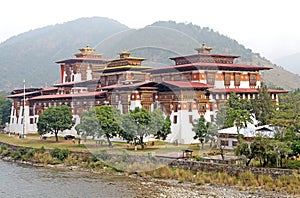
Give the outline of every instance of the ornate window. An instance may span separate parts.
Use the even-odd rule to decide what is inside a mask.
[[[188,104],[188,111],[191,112],[192,112],[192,103],[190,101]]]
[[[205,113],[206,111],[206,103],[199,103],[198,107],[198,111],[201,113]]]
[[[171,76],[169,75],[165,75],[164,77],[164,81],[170,81],[171,80]]]
[[[156,76],[155,79],[156,82],[161,82],[162,81],[162,77],[160,76]]]
[[[257,75],[255,74],[250,74],[249,81],[249,85],[252,86],[256,86],[257,79]]]
[[[224,85],[228,87],[230,86],[231,74],[229,73],[225,73],[224,76]]]
[[[174,81],[181,81],[181,75],[179,74],[177,74],[173,76]]]
[[[177,116],[175,115],[173,119],[173,123],[176,124],[177,124]]]
[[[215,83],[215,73],[207,73],[207,84],[214,85]]]
[[[241,78],[239,73],[235,73],[234,78],[234,84],[236,87],[240,86],[240,78]]]

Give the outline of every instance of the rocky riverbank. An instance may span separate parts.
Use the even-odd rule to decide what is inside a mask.
[[[270,198],[295,198],[300,197],[300,195],[291,195],[284,193],[272,192],[268,192],[259,188],[250,188],[246,190],[241,190],[236,187],[223,186],[219,186],[207,184],[200,186],[190,182],[180,183],[176,180],[164,180],[152,178],[145,178],[135,174],[128,176],[132,179],[128,185],[132,187],[137,189],[136,194],[131,197],[140,198],[180,198],[184,197],[193,198],[250,198],[259,198],[263,197]],[[77,166],[65,166],[64,164],[52,165],[45,165],[40,163],[36,163],[18,160],[14,160],[13,158],[9,157],[1,157],[0,155],[0,159],[7,161],[38,167],[53,168],[62,170],[81,171],[91,171],[96,174],[115,175],[113,176],[120,175],[124,176],[126,173],[104,171],[94,171],[90,169],[84,169]],[[113,185],[113,182],[110,184]]]
[[[228,186],[220,185],[213,185],[205,183],[198,185],[194,182],[187,182],[189,181],[193,181],[193,179],[182,181],[177,180],[173,177],[165,177],[168,178],[172,178],[174,179],[157,179],[150,175],[140,176],[141,174],[131,174],[124,172],[117,172],[102,163],[90,162],[93,166],[88,166],[87,161],[78,162],[80,161],[76,157],[92,157],[74,153],[74,164],[70,165],[63,162],[54,165],[52,164],[46,163],[48,159],[42,164],[43,160],[30,161],[31,158],[26,158],[30,160],[16,160],[16,155],[13,152],[21,153],[19,148],[12,148],[10,155],[2,156],[0,155],[1,160],[24,164],[36,167],[40,167],[51,168],[69,171],[80,171],[91,172],[98,175],[125,176],[129,176],[131,179],[128,185],[137,190],[132,197],[142,198],[146,197],[153,198],[151,197],[168,198],[176,198],[189,197],[187,198],[200,197],[230,198],[253,197],[292,197],[290,198],[300,197],[300,195],[291,195],[279,190],[275,191],[267,191],[260,187],[239,187],[232,185]],[[38,157],[43,157],[45,153],[41,153]],[[166,168],[167,173],[170,173],[170,169]],[[30,153],[30,148],[25,152]],[[17,155],[19,159],[23,158]],[[223,182],[218,183],[223,185]],[[213,181],[208,183],[214,183]]]
[[[300,195],[291,195],[284,193],[272,192],[274,191],[268,192],[261,189],[254,189],[240,190],[236,187],[222,186],[218,186],[206,184],[207,185],[198,186],[192,183],[179,183],[175,180],[158,180],[153,178],[149,179],[142,178],[135,176],[130,176],[138,179],[139,183],[140,184],[136,187],[140,189],[141,194],[135,196],[138,198],[146,197],[151,198],[181,198],[185,197],[190,198],[263,198],[261,197],[268,198],[296,198],[300,197]]]

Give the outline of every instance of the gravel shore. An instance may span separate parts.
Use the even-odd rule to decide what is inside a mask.
[[[290,195],[286,193],[270,192],[260,189],[250,189],[245,191],[241,191],[236,187],[222,186],[206,185],[198,186],[192,183],[178,183],[178,181],[172,180],[165,180],[149,179],[139,178],[140,182],[137,188],[138,188],[141,193],[140,195],[136,194],[137,198],[170,198],[296,198],[300,197],[300,195]],[[137,185],[136,183],[133,185]]]

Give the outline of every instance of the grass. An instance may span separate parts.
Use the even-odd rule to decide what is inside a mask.
[[[10,144],[18,146],[35,148],[39,148],[43,147],[46,149],[52,149],[56,148],[63,149],[67,149],[71,151],[86,152],[88,152],[87,151],[86,147],[82,144],[73,143],[71,140],[65,140],[61,137],[59,137],[59,142],[55,142],[55,137],[47,138],[47,140],[40,140],[40,136],[35,134],[31,135],[31,134],[26,136],[26,138],[22,139],[21,139],[17,136],[13,135],[9,136],[8,134],[0,134],[0,142],[4,142]]]
[[[41,140],[39,134],[28,134],[25,139],[20,139],[17,135],[0,134],[0,142],[5,142],[10,144],[23,147],[38,148],[52,149],[56,148],[63,149],[67,149],[74,152],[84,152],[88,153],[97,154],[104,150],[105,150],[110,154],[119,154],[123,155],[125,151],[126,155],[142,155],[147,156],[151,152],[158,154],[174,153],[175,152],[180,153],[184,150],[188,149],[193,151],[193,156],[204,156],[216,150],[210,149],[208,144],[204,145],[204,149],[200,149],[201,145],[197,144],[185,145],[176,145],[168,143],[161,141],[156,141],[153,146],[150,142],[143,151],[139,145],[137,152],[133,146],[125,142],[113,142],[114,148],[109,148],[107,143],[103,142],[104,144],[101,145],[94,140],[81,140],[81,144],[79,144],[77,139],[74,144],[72,140],[65,140],[60,136],[58,142],[55,141],[55,137],[51,137],[46,140]]]
[[[300,187],[299,189],[300,182],[300,177],[298,174],[288,175],[284,175],[278,178],[273,178],[268,175],[260,175],[256,176],[250,172],[247,171],[242,173],[238,176],[231,176],[224,172],[196,172],[187,170],[179,169],[173,169],[166,166],[155,170],[142,173],[142,177],[151,177],[163,179],[172,179],[176,180],[180,183],[188,182],[192,182],[196,185],[200,185],[209,184],[225,186],[236,186],[240,190],[249,190],[254,193],[256,190],[263,189],[267,191],[284,192],[291,194],[300,194]]]

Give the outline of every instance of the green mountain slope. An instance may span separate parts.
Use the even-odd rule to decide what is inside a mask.
[[[293,54],[279,58],[273,61],[278,65],[279,65],[292,72],[300,75],[300,53],[295,53],[297,54]]]
[[[55,62],[55,61],[73,56],[73,54],[78,53],[78,48],[84,47],[88,44],[100,43],[104,39],[115,33],[128,29],[128,27],[114,20],[105,18],[96,17],[94,18],[83,18],[73,21],[61,24],[46,27],[30,31],[11,38],[8,40],[0,44],[0,67],[2,71],[0,74],[0,89],[9,90],[22,86],[23,79],[26,79],[27,86],[45,86],[46,84],[51,85],[59,80],[59,68]]]
[[[141,29],[131,29],[113,20],[105,18],[95,17],[80,19],[66,23],[30,31],[14,37],[0,44],[0,68],[4,71],[0,73],[0,89],[9,90],[13,88],[22,86],[22,79],[26,78],[28,85],[37,86],[45,86],[45,82],[49,85],[59,81],[59,68],[54,62],[58,60],[73,57],[73,54],[78,53],[77,49],[83,47],[88,44],[93,47],[106,58],[115,58],[119,52],[126,50],[131,51],[133,56],[147,57],[147,61],[143,64],[157,67],[174,64],[168,57],[195,53],[194,48],[199,47],[204,41],[209,46],[213,47],[212,53],[223,53],[236,55],[240,55],[238,62],[269,66],[275,69],[263,72],[263,77],[266,82],[271,85],[282,87],[286,89],[300,88],[300,80],[299,76],[294,74],[274,65],[270,62],[241,45],[238,42],[208,28],[202,28],[192,24],[176,23],[171,21],[165,22],[158,22]]]

